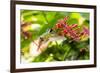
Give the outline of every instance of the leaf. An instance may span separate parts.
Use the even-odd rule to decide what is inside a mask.
[[[78,24],[78,20],[74,18],[70,18],[67,20],[67,24],[71,25],[74,24]]]
[[[24,39],[25,40],[21,41],[21,49],[25,48],[25,47],[29,46],[29,45],[31,41],[32,40]]]
[[[88,19],[89,21],[90,15],[89,13],[80,13],[82,17],[84,17],[87,21]]]
[[[38,33],[38,37],[39,36],[46,32],[49,27],[48,28],[48,24],[44,24]]]

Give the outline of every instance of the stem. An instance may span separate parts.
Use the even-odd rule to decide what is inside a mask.
[[[65,59],[67,55],[68,57],[69,52],[70,54],[71,48],[66,52],[65,53],[63,58],[63,62]]]
[[[56,12],[55,16],[54,17],[55,19],[58,13]]]
[[[64,61],[67,54],[67,50],[64,55],[63,60]]]

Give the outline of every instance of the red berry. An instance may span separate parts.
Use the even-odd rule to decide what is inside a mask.
[[[67,15],[64,19],[65,22],[68,18]]]
[[[65,33],[67,33],[67,30],[65,29],[62,31]]]
[[[58,23],[59,24],[56,24],[57,29],[58,28],[62,28],[62,25]]]

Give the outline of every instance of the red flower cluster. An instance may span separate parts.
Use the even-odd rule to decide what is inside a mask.
[[[60,31],[56,31],[61,35],[62,35],[66,37],[68,37],[74,40],[75,41],[81,40],[80,39],[80,37],[84,34],[89,34],[89,33],[88,29],[85,28],[84,27],[82,32],[78,31],[81,29],[79,29],[77,24],[68,25],[66,22],[68,18],[69,17],[65,17],[64,19],[58,21],[58,23],[56,25],[55,29],[59,30]]]

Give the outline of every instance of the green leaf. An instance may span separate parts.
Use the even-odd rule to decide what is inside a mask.
[[[67,24],[71,25],[74,24],[78,24],[78,20],[74,18],[70,18],[67,20]]]
[[[32,40],[24,39],[25,40],[21,41],[21,49],[25,48],[25,47],[29,46],[29,45],[31,41]]]

